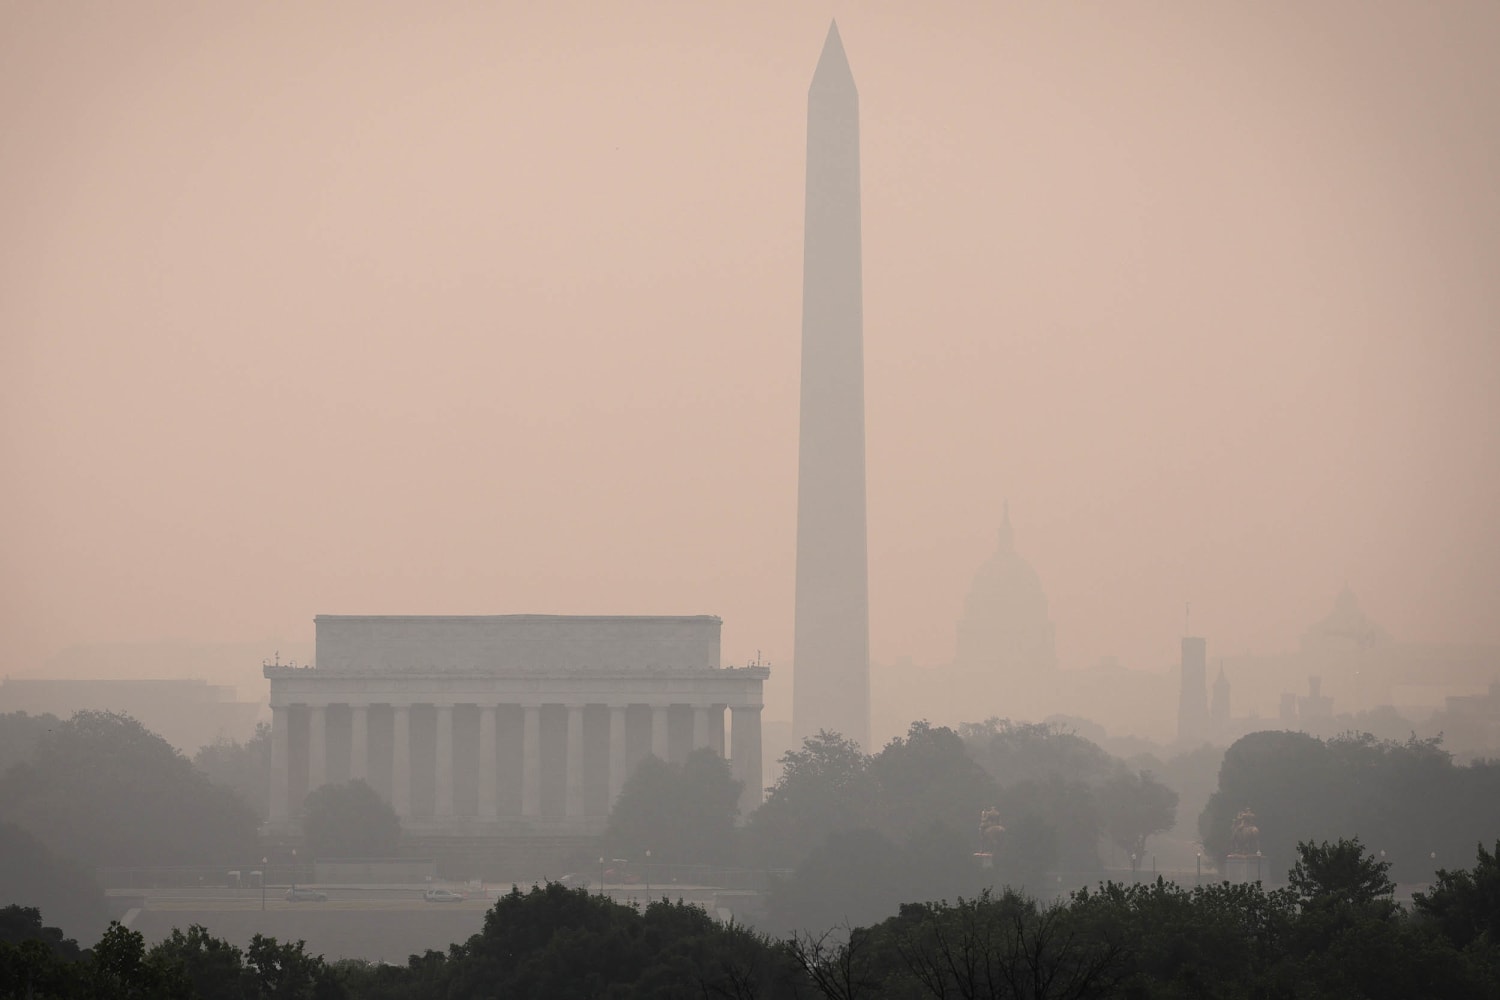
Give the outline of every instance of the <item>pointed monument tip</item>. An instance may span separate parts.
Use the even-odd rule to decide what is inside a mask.
[[[813,87],[833,83],[853,85],[852,72],[847,61],[836,19],[830,21],[830,26],[813,78]]]

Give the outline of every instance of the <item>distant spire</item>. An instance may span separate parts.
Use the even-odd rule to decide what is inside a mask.
[[[1009,509],[1008,498],[1002,502],[1002,520],[999,532],[999,544],[1002,549],[1007,550],[1014,548],[1013,531],[1009,515]]]
[[[853,76],[846,56],[835,20],[831,22],[829,31],[812,79],[810,90],[814,91],[835,89],[853,91],[855,87]]]

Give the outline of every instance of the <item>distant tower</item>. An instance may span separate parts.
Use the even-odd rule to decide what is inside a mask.
[[[1199,637],[1183,637],[1181,648],[1181,681],[1178,723],[1178,739],[1181,744],[1197,744],[1206,738],[1208,726],[1208,710],[1206,680],[1206,639]]]
[[[1230,714],[1230,685],[1228,681],[1221,661],[1219,672],[1213,686],[1210,713],[1216,735],[1223,737],[1226,732]]]
[[[835,22],[831,26],[809,89],[808,107],[794,655],[793,731],[798,740],[824,729],[840,732],[869,751],[870,697],[862,323],[862,289],[858,95]]]

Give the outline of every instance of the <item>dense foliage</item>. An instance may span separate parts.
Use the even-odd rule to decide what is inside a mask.
[[[878,922],[837,933],[774,939],[714,919],[696,907],[660,900],[640,909],[555,884],[506,895],[486,915],[483,931],[447,950],[412,957],[405,967],[325,962],[296,946],[257,936],[244,952],[194,926],[148,949],[138,934],[114,924],[88,953],[43,924],[35,910],[0,910],[0,997],[330,998],[347,996],[392,1000],[431,998],[537,997],[929,998],[1248,998],[1489,998],[1500,994],[1500,860],[1481,847],[1474,869],[1446,872],[1410,911],[1391,900],[1388,866],[1354,841],[1299,844],[1289,888],[1220,884],[1187,889],[1161,880],[1128,886],[1108,883],[1048,906],[1009,890],[945,902],[908,903]]]
[[[109,921],[103,892],[90,871],[75,863],[53,856],[40,841],[19,827],[9,823],[0,823],[0,902],[41,909],[69,933],[77,937],[92,938],[101,932]]]
[[[267,723],[260,723],[251,737],[243,743],[225,738],[199,748],[193,759],[194,765],[215,783],[232,789],[253,809],[261,820],[268,818],[271,753],[271,726]]]
[[[962,738],[970,754],[995,781],[999,789],[996,804],[1013,842],[1009,850],[1023,852],[1026,871],[1054,867],[1077,872],[1093,872],[1100,868],[1098,848],[1101,836],[1107,835],[1130,855],[1144,857],[1146,838],[1173,827],[1178,796],[1147,771],[1136,771],[1092,742],[1057,726],[994,720],[962,727]]]
[[[213,864],[255,855],[257,817],[231,790],[213,784],[167,742],[125,715],[82,711],[42,736],[29,760],[14,765],[0,777],[0,819],[27,829],[57,854],[84,864],[103,866]]]
[[[553,884],[523,893],[517,889],[499,900],[486,916],[483,931],[443,953],[413,956],[406,967],[368,967],[350,972],[351,994],[381,1000],[402,1000],[432,997],[772,997],[792,970],[784,954],[766,939],[742,927],[720,923],[697,907],[660,900],[640,909]]]
[[[700,749],[691,753],[682,764],[668,763],[648,754],[625,784],[611,814],[605,836],[606,848],[611,854],[639,859],[650,849],[654,860],[669,864],[732,864],[736,849],[736,821],[741,783],[733,779],[728,762],[710,749]]]
[[[365,781],[357,780],[326,784],[308,793],[304,804],[303,831],[308,851],[314,859],[388,858],[396,855],[401,835],[400,821],[391,805]]]
[[[19,763],[29,759],[44,735],[60,726],[60,720],[52,714],[29,715],[25,712],[0,713],[0,773]]]
[[[341,975],[320,957],[307,954],[302,944],[282,944],[257,934],[246,951],[216,938],[196,924],[184,932],[175,929],[167,939],[148,949],[141,934],[112,922],[91,950],[81,952],[75,941],[64,939],[56,928],[44,927],[38,910],[13,906],[0,910],[0,997],[42,1000],[114,1000],[137,997],[161,1000],[333,1000],[349,996]]]
[[[1231,826],[1238,811],[1248,807],[1256,814],[1262,852],[1277,869],[1291,861],[1298,840],[1334,840],[1358,835],[1377,856],[1383,851],[1398,882],[1426,881],[1438,866],[1470,857],[1474,844],[1500,832],[1500,761],[1458,766],[1436,740],[1379,741],[1368,734],[1350,734],[1326,741],[1294,732],[1258,732],[1239,739],[1225,754],[1218,787],[1198,821],[1205,850],[1220,859],[1228,852]]]

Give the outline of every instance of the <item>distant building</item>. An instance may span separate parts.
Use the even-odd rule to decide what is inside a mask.
[[[1216,736],[1223,738],[1226,734],[1231,714],[1230,697],[1230,686],[1222,662],[1213,686],[1210,708],[1210,714]]]
[[[261,703],[237,701],[235,687],[212,685],[201,679],[61,679],[11,678],[0,682],[0,711],[51,714],[63,720],[80,711],[110,711],[129,715],[190,757],[201,747],[221,739],[244,741],[252,735],[264,707]]]
[[[1304,720],[1330,718],[1333,714],[1333,699],[1321,693],[1321,677],[1314,676],[1308,678],[1309,694],[1297,699],[1299,718]]]
[[[1324,655],[1343,653],[1358,653],[1388,645],[1392,642],[1389,634],[1363,612],[1352,589],[1346,584],[1337,596],[1332,611],[1324,618],[1307,629],[1301,638],[1301,649],[1305,654]]]
[[[748,815],[762,797],[761,691],[768,667],[720,667],[721,620],[713,616],[648,617],[524,615],[478,616],[317,616],[315,668],[265,666],[273,718],[269,833],[293,833],[305,794],[328,782],[365,779],[390,802],[407,833],[445,837],[599,835],[627,777],[646,754],[679,763],[694,749],[709,748],[729,759],[734,777],[742,782],[741,812]]]
[[[1449,697],[1439,719],[1447,743],[1481,753],[1500,751],[1500,682],[1491,682],[1487,693]]]
[[[1049,615],[1048,601],[1036,570],[1017,552],[1007,503],[1004,507],[995,551],[976,573],[957,627],[954,669],[965,700],[982,699],[984,714],[1010,714],[1016,710],[1005,700],[1034,693],[1050,680],[1057,668],[1054,627]]]
[[[1206,680],[1206,639],[1202,637],[1183,637],[1181,647],[1181,673],[1178,718],[1178,742],[1184,744],[1198,744],[1209,736],[1209,711]]]

